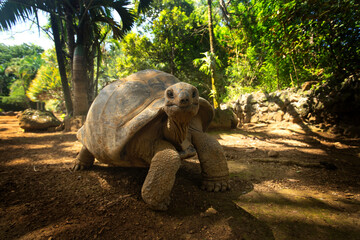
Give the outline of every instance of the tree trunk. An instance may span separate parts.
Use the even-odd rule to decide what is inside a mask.
[[[71,98],[70,90],[67,78],[65,64],[64,57],[61,44],[60,38],[58,21],[53,13],[51,13],[50,16],[51,24],[54,40],[57,58],[59,69],[61,80],[63,92],[65,100],[65,104],[68,117],[69,115],[70,117],[73,113],[73,106]]]
[[[88,58],[89,48],[87,42],[89,37],[88,32],[89,34],[89,20],[86,11],[82,5],[80,8],[81,16],[82,16],[77,29],[76,35],[77,37],[76,42],[76,46],[74,50],[73,64],[72,73],[74,88],[74,116],[86,115],[89,107],[89,97],[88,93],[89,87],[89,78],[87,73],[88,67]]]
[[[95,98],[94,91],[95,86],[94,82],[94,60],[93,53],[91,53],[89,57],[87,59],[87,67],[88,85],[88,91],[87,96],[88,94],[89,107]]]
[[[73,64],[73,72],[72,77],[73,75],[74,93],[74,116],[86,115],[88,110],[88,89],[89,85],[88,81],[86,63],[86,56],[84,47],[80,44],[78,44],[75,49],[74,53]]]
[[[295,73],[296,79],[297,83],[296,81],[297,87],[300,87],[297,71],[294,61],[291,55],[290,54],[290,58],[292,62]]]
[[[98,93],[98,82],[100,70],[101,58],[101,50],[100,45],[97,50],[98,54],[97,52],[97,62],[96,77],[95,82],[94,97],[96,97]]]
[[[66,4],[65,5],[65,12],[66,16],[65,17],[66,23],[67,37],[67,41],[69,54],[71,73],[72,71],[73,64],[73,60],[75,45],[75,39],[74,37],[75,35],[73,27],[73,12],[71,8]]]
[[[217,92],[215,84],[215,65],[216,65],[214,57],[215,56],[214,49],[214,37],[212,19],[212,5],[211,7],[212,1],[210,0],[207,1],[208,7],[208,25],[209,31],[210,51],[210,70],[211,80],[213,103],[215,109],[218,108],[217,97]]]
[[[279,68],[279,64],[277,60],[276,64],[276,68],[277,78],[277,90],[280,90],[280,79]]]

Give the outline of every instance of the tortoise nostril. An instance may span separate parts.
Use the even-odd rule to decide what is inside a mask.
[[[184,98],[180,100],[180,104],[187,104],[189,102],[189,98]]]

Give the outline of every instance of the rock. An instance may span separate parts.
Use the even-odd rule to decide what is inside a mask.
[[[16,116],[17,114],[18,113],[13,111],[9,111],[7,112],[0,112],[0,116]]]
[[[280,111],[277,112],[273,114],[275,115],[272,116],[272,120],[274,120],[278,122],[283,121],[284,112]]]
[[[316,116],[312,114],[310,114],[307,116],[308,122],[315,124],[313,123],[316,123]]]
[[[275,112],[279,110],[280,110],[280,106],[278,104],[274,103],[270,103],[268,107],[269,112]]]
[[[222,109],[215,109],[215,115],[213,120],[210,124],[209,129],[231,129],[236,128],[238,123],[238,119],[234,112],[230,109],[220,110]]]
[[[250,123],[251,121],[251,114],[245,114],[244,119],[244,123]]]
[[[300,116],[300,117],[304,118],[308,115],[310,110],[307,98],[300,98],[297,102],[293,104],[293,105],[296,110],[296,111]]]
[[[245,153],[255,153],[257,150],[257,148],[253,148],[245,150]]]
[[[10,111],[5,114],[8,116],[15,116],[18,114],[14,113],[16,112]]]
[[[275,158],[279,156],[279,153],[277,151],[271,150],[267,153],[268,157],[272,157]]]
[[[260,120],[258,115],[257,114],[253,116],[252,115],[249,122],[252,123],[256,123],[260,121],[258,120]]]
[[[333,83],[325,83],[315,89],[314,86],[320,82],[314,81],[310,81],[303,84],[301,89],[292,89],[280,90],[269,93],[256,92],[243,94],[238,98],[237,103],[234,109],[237,108],[236,114],[242,123],[251,123],[275,121],[286,121],[294,123],[307,122],[307,123],[316,124],[324,123],[327,126],[322,131],[330,131],[334,133],[356,138],[360,136],[360,128],[358,123],[360,122],[360,82],[358,77],[351,76],[342,81],[341,84],[333,85]],[[330,126],[335,124],[343,127],[334,129]]]
[[[270,119],[269,118],[270,115],[266,113],[267,114],[260,114],[259,117],[259,121],[262,122],[266,122]]]
[[[200,214],[202,218],[203,217],[209,217],[213,215],[216,215],[218,213],[217,210],[212,207],[208,208],[205,212]]]
[[[267,107],[261,107],[260,110],[261,114],[262,113],[268,112],[269,108]]]
[[[31,109],[26,109],[23,113],[19,115],[19,123],[20,127],[26,131],[48,130],[50,128],[55,128],[61,125],[61,121],[56,118],[51,112],[47,111],[43,111]]]
[[[259,102],[263,102],[267,101],[267,98],[263,92],[257,91],[259,92],[255,92],[252,94],[254,101]]]
[[[253,108],[251,104],[246,104],[244,107],[244,112],[249,113],[251,113],[253,110]]]
[[[297,94],[290,94],[289,98],[287,99],[292,103],[294,103],[299,102],[300,98],[301,97]]]
[[[301,122],[301,118],[295,114],[293,115],[292,115],[287,112],[287,114],[286,112],[283,116],[284,121],[290,122],[293,123],[297,123]]]

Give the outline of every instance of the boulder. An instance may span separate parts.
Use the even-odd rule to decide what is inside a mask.
[[[0,112],[0,116],[16,116],[17,114],[18,113],[13,111],[9,111],[7,112]]]
[[[268,157],[276,158],[279,157],[279,152],[272,150],[271,150],[267,153]]]
[[[209,129],[231,129],[236,128],[238,123],[238,119],[234,112],[230,109],[224,109],[226,110],[219,109],[215,109],[215,115],[213,120],[210,124]]]
[[[52,112],[31,109],[27,109],[22,113],[20,114],[18,118],[20,127],[26,131],[50,130],[55,130],[55,128],[61,126],[62,122],[55,117]]]
[[[309,113],[310,109],[309,107],[308,100],[307,98],[299,98],[298,101],[292,104],[301,118],[305,118]]]

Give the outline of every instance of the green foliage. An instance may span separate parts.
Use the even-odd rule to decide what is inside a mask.
[[[135,33],[128,33],[120,43],[117,49],[118,54],[116,57],[116,69],[119,71],[116,71],[116,75],[119,79],[127,76],[133,73],[141,70],[150,69],[161,69],[162,66],[160,64],[156,65],[154,61],[152,61],[150,49],[151,47],[151,43],[149,39],[145,36],[141,36]]]
[[[43,49],[39,46],[34,45],[30,45],[25,43],[21,45],[8,46],[2,43],[0,43],[0,63],[1,65],[11,61],[11,59],[16,58],[24,58],[25,56],[38,55],[42,53]]]
[[[228,63],[226,73],[229,85],[228,94],[236,94],[233,89],[252,88],[260,88],[269,91],[290,87],[299,87],[303,82],[311,80],[322,82],[333,81],[341,82],[347,76],[359,74],[360,47],[358,43],[360,39],[360,12],[359,3],[353,0],[337,1],[303,1],[295,0],[289,1],[279,0],[275,1],[265,0],[257,0],[253,1],[232,1],[228,8],[230,19],[226,26],[219,24],[216,36],[220,44],[227,49]]]
[[[236,99],[240,94],[254,90],[272,91],[290,87],[300,87],[303,82],[311,80],[325,83],[340,84],[346,77],[360,75],[360,7],[358,1],[352,0],[335,1],[265,0],[225,1],[226,9],[222,8],[221,13],[218,0],[213,2],[216,67],[216,87],[220,100],[227,101]],[[120,41],[109,40],[111,31],[117,36],[122,36],[121,26],[115,25],[106,9],[91,9],[92,19],[86,19],[91,25],[88,46],[88,59],[97,59],[98,63],[88,62],[88,76],[96,76],[98,80],[95,84],[100,89],[109,82],[144,69],[153,68],[165,71],[173,74],[183,81],[189,82],[197,86],[202,96],[210,97],[212,87],[208,73],[212,63],[209,54],[209,38],[207,18],[207,2],[188,0],[154,0],[150,11],[138,19],[136,31],[128,34]],[[33,70],[24,56],[11,53],[0,44],[0,76],[1,94],[10,94],[10,87],[13,83],[13,95],[26,89]],[[61,99],[62,95],[58,91],[59,84],[55,61],[51,62],[47,61],[40,70],[38,75],[27,95],[34,99]],[[67,39],[66,28],[62,28],[62,41]],[[78,25],[79,15],[73,18],[75,25]],[[23,52],[40,50],[23,48]],[[140,1],[135,1],[135,7],[140,5]],[[96,17],[102,16],[100,23]],[[98,74],[93,73],[98,69]]]
[[[65,108],[63,100],[59,99],[50,99],[45,102],[45,108],[47,111],[54,112],[58,112],[58,113],[66,111],[65,110]],[[61,114],[64,115],[65,117],[65,114]]]
[[[26,109],[29,106],[27,101],[29,100],[23,95],[19,95],[17,96],[6,97],[2,97],[1,96],[0,101],[1,99],[0,106],[4,111],[18,111]]]
[[[23,45],[8,46],[4,44],[0,44],[0,95],[7,96],[10,94],[10,87],[13,82],[22,77],[25,77],[27,81],[31,78],[38,67],[39,61],[38,63],[39,58],[35,57],[40,55],[43,51],[41,47],[35,45],[21,44]],[[36,59],[35,64],[32,63],[32,59],[34,56]],[[29,76],[25,75],[29,74]]]
[[[154,1],[152,9],[142,18],[138,22],[138,27],[136,33],[130,33],[119,43],[117,48],[112,48],[116,53],[116,69],[119,77],[125,76],[131,73],[148,68],[153,68],[165,71],[173,74],[183,81],[190,82],[197,86],[202,96],[208,96],[211,88],[209,77],[193,65],[193,60],[200,57],[201,54],[209,50],[207,27],[206,21],[195,12],[196,8],[192,1]]]
[[[10,90],[10,94],[9,96],[5,96],[1,98],[0,107],[7,111],[13,110],[12,111],[27,109],[28,105],[28,100],[25,95],[25,92],[23,82],[20,80],[15,80],[11,85],[9,89]]]
[[[7,46],[3,44],[0,44],[0,84],[1,95],[6,95],[1,100],[1,108],[7,111],[12,110],[23,110],[29,106],[29,99],[25,96],[25,92],[31,81],[35,76],[37,71],[42,63],[40,56],[40,54],[43,50],[39,46],[25,44],[17,46]]]
[[[32,81],[26,93],[30,100],[37,102],[39,101],[43,101],[45,102],[52,99],[55,99],[59,100],[63,99],[63,95],[60,76],[56,58],[55,52],[54,48],[43,53],[41,57],[44,63],[39,69],[36,76]]]
[[[202,73],[203,72],[208,75],[210,74],[211,68],[212,65],[221,66],[222,66],[222,64],[218,57],[218,56],[215,55],[209,52],[204,52],[206,53],[201,53],[205,56],[202,58],[197,58],[193,60],[193,63],[195,67],[199,67],[199,69]]]
[[[38,55],[34,55],[26,56],[22,58],[13,58],[10,63],[10,65],[6,68],[5,73],[5,74],[10,75],[14,75],[23,85],[24,89],[27,89],[31,81],[35,76],[37,72],[38,68],[39,69],[43,62],[39,53]]]

